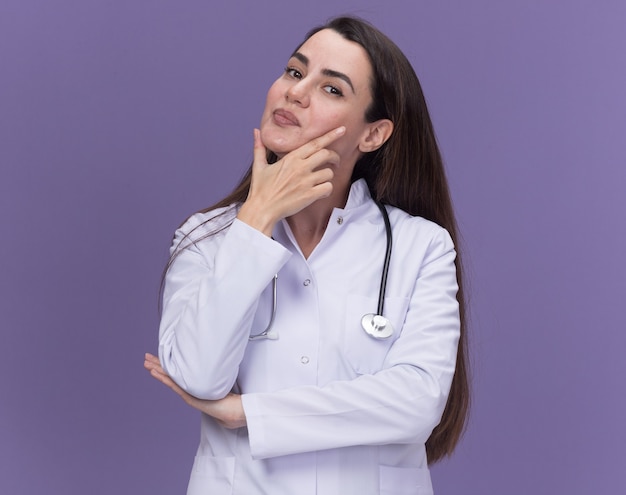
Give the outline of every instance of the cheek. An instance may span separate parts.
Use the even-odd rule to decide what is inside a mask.
[[[347,128],[346,138],[351,134],[360,133],[364,123],[364,120],[357,111],[344,112],[340,111],[326,113],[325,117],[320,118],[320,122],[323,121],[329,130],[333,129],[342,125]]]
[[[334,129],[343,125],[347,128],[349,134],[352,127],[349,116],[342,112],[333,111],[334,110],[322,109],[311,116],[306,133],[311,136],[311,139],[322,135]],[[343,140],[342,137],[339,141]]]
[[[325,124],[329,131],[342,125],[346,127],[346,134],[336,142],[346,142],[344,143],[352,142],[362,133],[364,126],[363,119],[352,113],[336,113],[330,116],[329,114]]]
[[[338,140],[331,145],[330,148],[341,156],[346,157],[352,154],[358,146],[354,136],[348,133]]]
[[[280,83],[280,79],[272,84],[267,92],[265,106],[263,114],[266,115],[270,110],[282,96],[284,93]]]
[[[331,129],[337,127],[341,125],[346,125],[350,119],[350,115],[343,112],[328,108],[323,110],[320,114],[318,119],[315,119],[319,122],[322,123]]]

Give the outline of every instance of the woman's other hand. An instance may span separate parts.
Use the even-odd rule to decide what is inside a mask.
[[[147,353],[145,355],[144,366],[150,373],[153,377],[171,389],[177,394],[190,406],[214,418],[222,426],[229,429],[234,429],[246,426],[246,420],[240,395],[231,393],[222,399],[218,400],[205,400],[199,399],[187,393],[172,380],[165,372],[161,366],[158,357]]]
[[[289,153],[273,164],[269,165],[266,158],[266,149],[261,140],[259,130],[254,129],[254,156],[251,185],[248,197],[240,209],[238,216],[240,220],[270,236],[276,222],[297,213],[319,199],[329,197],[333,191],[332,181],[334,176],[333,168],[339,164],[340,157],[337,153],[325,148],[345,133],[345,127],[342,126],[314,139]]]

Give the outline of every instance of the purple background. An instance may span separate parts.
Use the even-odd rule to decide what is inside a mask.
[[[400,45],[414,65],[424,87],[446,161],[463,235],[470,286],[474,405],[469,429],[455,456],[434,468],[435,489],[441,495],[626,494],[625,304],[626,198],[626,11],[625,1],[348,1],[337,7],[335,0],[230,3],[215,7],[208,1],[1,0],[0,5],[0,302],[2,355],[0,365],[0,494],[184,493],[198,437],[198,415],[146,375],[141,365],[144,351],[156,351],[158,285],[173,230],[190,213],[213,202],[231,188],[251,159],[252,129],[258,122],[266,91],[307,29],[335,14],[350,12],[369,18]]]

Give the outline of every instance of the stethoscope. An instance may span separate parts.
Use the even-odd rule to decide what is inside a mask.
[[[392,335],[394,330],[390,321],[383,315],[385,294],[392,248],[392,233],[388,214],[384,205],[375,200],[376,205],[380,210],[385,224],[386,240],[386,250],[380,284],[377,313],[369,313],[364,315],[361,320],[361,324],[365,332],[374,339],[387,339]],[[263,332],[250,336],[249,341],[267,339],[273,340],[278,339],[278,334],[270,331],[274,322],[277,305],[277,284],[278,274],[273,276],[272,285],[272,309],[269,323]]]

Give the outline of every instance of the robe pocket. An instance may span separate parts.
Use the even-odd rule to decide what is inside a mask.
[[[365,332],[361,323],[363,316],[370,313],[376,313],[378,302],[377,298],[354,295],[349,295],[347,299],[345,330],[343,341],[343,351],[346,359],[354,370],[360,374],[371,374],[381,370],[385,358],[394,341],[399,337],[409,304],[409,298],[393,297],[385,298],[383,314],[393,326],[394,331],[392,335],[385,339],[376,339]]]
[[[380,481],[380,495],[433,495],[432,485],[429,470],[427,467],[418,468],[414,467],[403,467],[387,466],[379,465]]]
[[[195,458],[186,495],[231,495],[233,491],[233,483],[235,467],[235,457],[220,457],[202,456],[198,455]]]

